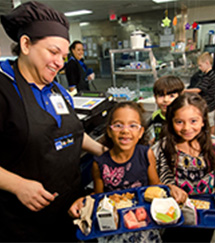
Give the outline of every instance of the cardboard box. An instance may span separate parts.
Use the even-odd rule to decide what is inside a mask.
[[[104,199],[101,200],[97,209],[96,215],[98,222],[100,230],[103,231],[116,230],[118,227],[118,214],[114,201],[113,201],[105,196]]]

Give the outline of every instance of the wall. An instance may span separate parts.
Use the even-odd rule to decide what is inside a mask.
[[[164,17],[164,11],[153,11],[145,13],[130,15],[131,19],[127,24],[121,25],[117,22],[110,22],[109,20],[96,22],[92,22],[89,26],[79,28],[79,23],[72,24],[70,27],[70,33],[71,41],[75,39],[80,39],[83,37],[88,37],[95,36],[98,42],[98,54],[102,54],[102,46],[104,42],[110,41],[112,46],[111,48],[117,48],[117,42],[125,39],[129,41],[130,39],[130,34],[137,28],[142,30],[149,34],[154,44],[159,44],[159,35],[163,33],[163,29],[160,25],[162,20]],[[187,10],[187,18],[189,23],[191,24],[195,21],[200,21],[215,20],[215,6],[201,7],[197,7],[191,8]],[[12,42],[6,35],[1,25],[0,26],[0,46],[1,56],[6,56],[11,55],[10,46]],[[187,30],[185,34],[186,34],[186,39],[193,36],[193,30]],[[169,18],[173,20],[175,10],[169,10]]]
[[[205,6],[207,7],[203,7],[189,8],[188,11],[188,19],[189,23],[193,23],[194,21],[199,22],[197,21],[202,21],[215,20],[215,6]]]
[[[0,55],[1,57],[8,56],[12,56],[11,52],[11,48],[10,48],[12,43],[13,43],[11,39],[7,36],[1,24],[0,25]]]
[[[205,7],[197,7],[188,9],[188,23],[191,24],[195,21],[196,22],[198,23],[200,21],[215,21],[215,6],[207,6]],[[197,38],[198,48],[202,48],[200,49],[203,50],[204,45],[207,38],[207,31],[210,29],[214,29],[215,31],[215,23],[207,26],[205,25],[200,25],[200,29],[197,32]],[[186,33],[186,38],[192,38],[193,36],[193,30],[187,30]]]
[[[83,40],[86,44],[87,51],[85,56],[86,60],[91,59],[97,59],[98,61],[97,67],[94,66],[94,70],[96,68],[96,76],[101,75],[102,77],[106,77],[110,76],[111,70],[110,71],[109,49],[130,48],[130,36],[132,32],[138,29],[143,31],[150,36],[153,45],[159,45],[160,41],[160,35],[164,35],[164,28],[160,26],[165,16],[165,11],[157,10],[158,11],[153,11],[136,14],[129,15],[128,17],[130,18],[127,23],[121,23],[117,21],[109,21],[108,19],[104,21],[92,22],[87,26],[81,27],[81,31]],[[97,47],[97,58],[95,56],[89,55],[88,44],[91,46],[94,42]],[[168,13],[169,19],[173,19],[174,15],[174,11],[169,9]],[[91,44],[87,42],[91,40]],[[89,52],[92,53],[92,51]]]
[[[204,46],[208,44],[209,44],[209,34],[208,34],[210,30],[213,30],[215,33],[215,23],[211,24],[200,24],[200,27],[198,31],[198,40],[197,45],[202,51],[204,50]]]
[[[159,44],[159,35],[162,34],[164,29],[161,26],[162,20],[165,16],[164,15],[164,11],[153,11],[149,12],[138,14],[129,15],[130,19],[127,23],[121,24],[116,21],[110,21],[108,20],[96,22],[91,22],[90,25],[81,28],[82,35],[83,37],[92,36],[96,36],[98,39],[98,44],[102,44],[104,38],[111,37],[115,37],[115,41],[121,41],[126,40],[130,41],[130,35],[134,30],[139,29],[150,35],[153,44]],[[169,18],[173,18],[173,10],[169,10]],[[115,49],[117,46],[115,44]]]
[[[71,44],[74,40],[82,40],[82,36],[80,28],[79,23],[73,23],[71,24],[70,25],[69,33],[70,35],[70,40]]]
[[[106,41],[108,37],[115,38],[115,46],[112,47],[117,49],[117,42],[125,39],[130,40],[130,35],[134,30],[138,28],[144,31],[149,34],[154,44],[159,44],[159,35],[163,33],[163,29],[160,25],[162,20],[164,17],[164,10],[160,11],[153,11],[145,13],[140,14],[136,14],[130,15],[131,19],[127,24],[121,25],[117,22],[110,22],[109,20],[98,22],[93,22],[89,25],[80,29],[83,37],[88,36],[93,36],[98,38],[98,42],[100,46]],[[177,10],[173,9],[168,9],[168,15],[170,19],[173,19],[175,12],[182,16],[178,23],[184,22],[175,30],[174,28],[176,41],[180,39],[181,40],[185,41],[193,36],[193,30],[185,30],[185,26],[184,26],[187,22],[191,24],[195,21],[202,21],[215,20],[215,6],[198,7],[198,5],[194,3],[194,7],[187,9],[186,14],[184,8],[182,11],[178,9]],[[203,38],[199,33],[199,39]]]

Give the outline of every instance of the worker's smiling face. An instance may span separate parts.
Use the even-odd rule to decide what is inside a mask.
[[[84,48],[82,44],[78,43],[79,44],[76,44],[74,49],[72,49],[73,54],[74,56],[77,60],[81,60],[84,56]]]
[[[28,39],[23,40],[23,46],[22,51],[24,58],[20,59],[25,61],[21,62],[26,66],[24,68],[22,65],[21,71],[26,80],[30,83],[35,83],[39,88],[43,88],[43,86],[48,84],[52,82],[54,78],[62,67],[64,66],[64,61],[68,54],[69,42],[65,38],[57,37],[47,37],[33,43]]]

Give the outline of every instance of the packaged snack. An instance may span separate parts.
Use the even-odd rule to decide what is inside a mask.
[[[86,196],[85,204],[83,208],[81,209],[80,214],[80,219],[76,219],[73,221],[75,225],[78,225],[81,231],[86,235],[87,235],[91,232],[92,226],[92,220],[91,218],[93,210],[95,199],[94,199],[90,196]]]
[[[186,202],[184,204],[181,209],[184,217],[184,224],[187,225],[197,225],[197,212],[195,207],[191,202],[189,198],[187,198]]]

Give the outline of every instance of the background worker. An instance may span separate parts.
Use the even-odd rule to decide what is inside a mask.
[[[89,83],[89,81],[94,80],[95,76],[93,70],[87,67],[83,60],[84,56],[84,47],[82,42],[76,40],[70,45],[69,50],[70,50],[69,59],[65,66],[65,71],[70,90],[72,91],[74,86],[76,87],[78,91],[90,90]]]

